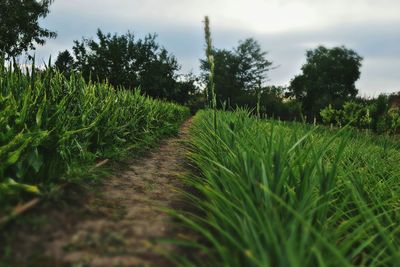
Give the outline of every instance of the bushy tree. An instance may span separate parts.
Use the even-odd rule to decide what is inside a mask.
[[[342,108],[338,109],[333,108],[331,105],[321,110],[320,114],[323,122],[327,124],[333,124],[339,126],[343,126],[348,124],[357,128],[367,128],[378,133],[384,133],[395,134],[400,132],[400,108],[395,106],[389,106],[389,100],[393,95],[389,96],[381,94],[377,99],[359,99],[357,101],[351,101],[345,102]]]
[[[371,128],[377,131],[379,122],[385,115],[388,111],[390,107],[389,108],[389,103],[388,96],[384,94],[381,94],[369,104],[371,116],[372,117]]]
[[[174,96],[174,100],[179,103],[187,104],[190,102],[191,98],[197,95],[200,91],[199,82],[199,78],[192,73],[188,73],[190,74],[182,75],[178,78],[177,85],[177,91],[176,89],[177,94],[178,95]]]
[[[231,51],[224,49],[213,49],[212,52],[215,64],[214,77],[216,95],[220,105],[224,102],[228,103],[232,106],[245,102],[252,97],[254,97],[257,90],[267,79],[267,73],[273,63],[266,59],[267,53],[261,50],[261,48],[257,41],[251,38],[239,42],[239,45]],[[207,82],[208,76],[210,69],[209,63],[205,60],[201,60],[201,67],[203,79]]]
[[[135,89],[139,87],[143,93],[156,98],[161,98],[175,101],[181,103],[186,103],[190,97],[195,91],[199,90],[196,78],[192,75],[184,76],[176,74],[180,67],[175,57],[162,47],[156,41],[156,35],[148,35],[143,39],[136,39],[132,33],[117,35],[106,34],[99,30],[97,32],[97,40],[84,38],[80,41],[74,41],[73,52],[73,56],[67,51],[59,53],[55,66],[67,74],[72,71],[80,72],[86,80],[99,81],[107,81],[115,87],[122,87],[126,89]]]
[[[335,109],[330,105],[319,112],[324,123],[329,124],[331,123],[339,126],[343,126],[348,124],[357,128],[369,128],[371,124],[371,120],[370,111],[369,107],[360,103],[354,101],[350,101],[343,104],[343,109]]]
[[[399,107],[400,109],[400,90],[399,92],[395,92],[389,95],[388,97],[388,101],[389,105],[393,108]]]
[[[213,55],[215,64],[214,75],[213,80],[214,78],[215,87],[217,88],[216,93],[217,98],[220,104],[224,101],[234,102],[236,97],[238,97],[240,94],[241,87],[237,79],[238,69],[237,57],[235,56],[233,52],[226,50],[223,49],[219,50],[213,50]],[[209,65],[206,60],[201,60],[201,68],[203,71],[203,76],[204,80],[208,83],[208,77]]]
[[[391,109],[386,113],[383,116],[379,117],[377,122],[375,131],[378,133],[382,134],[387,133],[398,133],[400,129],[400,112],[399,108],[393,108],[395,109]]]
[[[261,50],[261,48],[258,42],[252,38],[250,38],[243,41],[240,41],[238,46],[235,50],[235,54],[237,58],[238,67],[238,71],[237,75],[239,82],[244,89],[248,91],[255,91],[258,86],[263,84],[267,79],[267,73],[270,69],[272,62],[266,59],[267,52]]]
[[[64,50],[66,51],[59,52],[58,56],[54,64],[54,65],[59,71],[63,73],[68,77],[73,69],[74,67],[74,59],[73,57],[68,50]]]
[[[289,89],[292,95],[302,103],[303,112],[310,117],[318,115],[321,109],[331,104],[336,108],[340,107],[344,102],[352,99],[357,95],[358,91],[355,86],[355,82],[359,79],[361,63],[362,59],[355,51],[348,49],[343,46],[330,49],[320,45],[317,49],[306,51],[307,62],[302,67],[302,73],[294,78],[291,82]]]
[[[74,41],[73,51],[75,57],[74,70],[82,73],[86,80],[102,81],[106,80],[115,87],[123,87],[127,89],[132,89],[140,87],[143,92],[154,97],[171,99],[176,93],[176,76],[175,72],[180,68],[174,56],[170,54],[156,43],[156,35],[148,35],[143,39],[136,39],[132,33],[117,35],[106,34],[99,30],[97,32],[97,40],[84,38],[80,41]]]
[[[56,33],[47,29],[43,28],[39,25],[39,19],[44,18],[49,14],[49,7],[52,2],[51,0],[44,0],[40,1],[34,0],[0,0],[0,49],[6,56],[8,58],[17,56],[27,51],[35,48],[35,44],[43,45],[46,38],[56,38]]]
[[[321,118],[323,123],[328,124],[335,124],[339,125],[341,122],[342,112],[333,108],[332,105],[328,105],[328,106],[321,110],[320,113]]]

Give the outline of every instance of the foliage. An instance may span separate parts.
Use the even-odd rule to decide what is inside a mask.
[[[345,102],[342,109],[335,109],[330,105],[324,109],[321,110],[320,114],[322,119],[325,124],[332,124],[340,126],[349,125],[354,127],[363,129],[366,128],[370,129],[378,133],[384,133],[395,134],[399,132],[400,128],[400,113],[398,107],[390,107],[389,97],[385,95],[380,95],[377,99],[361,102],[355,102],[353,101]]]
[[[353,101],[345,102],[342,110],[333,109],[331,105],[326,108],[321,110],[320,114],[322,119],[324,123],[328,124],[333,123],[341,126],[348,125],[346,124],[359,128],[368,128],[370,125],[372,120],[371,118],[369,109],[365,106],[361,104],[357,103]]]
[[[34,66],[32,72],[24,74],[15,66],[7,68],[0,64],[0,137],[0,204],[19,196],[18,191],[45,192],[55,185],[75,178],[76,168],[82,165],[92,164],[95,159],[119,157],[131,149],[146,147],[162,135],[175,132],[178,126],[188,115],[188,109],[178,105],[154,100],[148,97],[141,96],[139,91],[114,90],[112,86],[106,83],[87,84],[81,76],[72,73],[70,79],[66,79],[61,73],[48,70],[41,74],[36,74]]]
[[[235,55],[231,51],[223,50],[213,50],[213,56],[215,64],[213,77],[215,85],[216,90],[216,94],[218,101],[219,106],[221,106],[221,103],[225,101],[230,103],[233,106],[236,102],[236,98],[241,92],[241,88],[239,84],[237,79],[238,65],[236,61],[237,59]],[[210,69],[209,64],[206,60],[202,60],[201,63],[202,75],[207,84],[210,82],[208,77]]]
[[[354,51],[343,47],[336,47],[329,49],[323,46],[320,46],[313,50],[308,50],[306,54],[307,59],[307,63],[302,66],[302,74],[297,76],[292,80],[289,88],[292,95],[302,102],[303,113],[308,116],[318,116],[321,109],[331,104],[336,108],[341,106],[344,101],[351,100],[356,96],[358,91],[355,87],[355,82],[360,78],[360,70],[362,58]]]
[[[250,37],[249,39],[239,42],[238,47],[233,49],[233,51],[222,49],[212,49],[212,54],[215,62],[214,79],[217,97],[220,105],[224,102],[228,103],[232,106],[234,106],[239,102],[242,92],[255,93],[258,88],[259,90],[259,85],[264,83],[267,78],[266,74],[270,69],[272,62],[266,59],[267,53],[261,50],[259,43]],[[210,64],[205,60],[201,60],[201,69],[203,73],[203,78],[207,83],[210,70]]]
[[[400,109],[398,108],[390,108],[388,112],[378,119],[376,130],[379,133],[400,133]]]
[[[197,208],[195,213],[181,213],[180,218],[190,229],[198,234],[201,242],[185,244],[199,250],[199,258],[184,259],[181,254],[182,265],[189,266],[379,266],[396,266],[400,259],[400,251],[398,200],[400,193],[400,164],[400,147],[397,141],[383,136],[373,136],[345,128],[339,131],[297,123],[289,123],[251,118],[247,112],[241,110],[234,112],[218,112],[218,130],[213,129],[211,111],[201,111],[196,116],[190,133],[189,157],[199,173],[192,177],[187,177],[187,183],[197,190],[188,194],[188,201]]]
[[[377,131],[378,127],[378,123],[381,117],[382,117],[388,112],[389,108],[389,103],[388,98],[386,95],[382,94],[378,96],[378,97],[373,103],[369,105],[371,110],[372,121],[371,124],[371,128]]]
[[[3,51],[8,58],[15,57],[31,49],[35,49],[34,44],[44,45],[46,38],[56,38],[56,33],[47,29],[43,28],[39,26],[39,20],[46,17],[49,12],[49,7],[52,1],[50,0],[17,0],[0,0],[0,51]]]
[[[342,112],[333,108],[332,105],[327,105],[329,106],[325,108],[320,111],[320,115],[322,119],[322,122],[326,124],[340,124],[341,119],[342,115]]]
[[[54,64],[55,68],[62,73],[68,78],[69,78],[74,67],[74,59],[68,50],[63,50],[65,51],[59,52],[57,59]]]
[[[179,103],[184,104],[189,107],[191,102],[198,94],[200,94],[199,82],[199,78],[190,72],[189,74],[183,75],[180,76],[176,83],[176,91],[180,93],[175,96],[174,96],[172,100]]]
[[[193,83],[188,85],[188,81],[194,81],[179,77],[176,73],[180,68],[175,57],[162,47],[156,41],[156,35],[148,35],[143,39],[136,39],[132,33],[121,35],[104,34],[101,30],[97,30],[97,40],[83,38],[82,41],[75,41],[73,48],[74,59],[72,65],[69,52],[61,52],[57,58],[56,65],[61,71],[69,73],[73,71],[81,72],[86,81],[107,81],[115,87],[122,87],[133,90],[138,87],[141,87],[142,92],[152,97],[177,101],[187,101],[188,95],[199,88]],[[182,85],[179,80],[185,80]]]
[[[301,120],[301,106],[299,102],[295,100],[291,99],[287,99],[284,94],[285,88],[273,86],[269,86],[260,89],[259,99],[257,97],[257,93],[249,92],[242,92],[237,99],[235,104],[240,107],[244,107],[252,110],[253,115],[257,113],[255,107],[259,104],[261,116],[271,118],[286,120]],[[233,110],[236,108],[232,108],[229,110]]]
[[[140,85],[148,91],[149,95],[163,97],[170,90],[174,90],[174,73],[179,67],[174,57],[169,55],[167,51],[156,43],[156,35],[148,35],[142,40],[140,39],[136,41],[134,35],[130,33],[118,36],[118,35],[105,34],[100,30],[97,31],[98,41],[90,39],[83,39],[82,42],[76,41],[73,48],[76,59],[77,59],[76,66],[78,70],[82,71],[83,76],[88,80],[90,76],[101,81],[107,80],[114,86],[122,86],[126,88],[135,88]]]
[[[349,124],[359,128],[366,128],[370,125],[371,121],[371,118],[369,113],[369,109],[364,106],[353,101],[349,101],[344,104],[343,108],[344,116],[344,120],[342,123],[343,125],[349,123]]]
[[[267,79],[267,75],[266,74],[270,69],[272,62],[266,59],[267,52],[261,50],[261,46],[257,41],[252,38],[249,38],[243,41],[240,41],[238,46],[235,50],[236,57],[238,58],[238,70],[237,77],[240,83],[246,91],[255,91],[259,86],[259,84],[263,84]]]

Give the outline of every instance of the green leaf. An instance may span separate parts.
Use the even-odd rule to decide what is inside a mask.
[[[42,155],[39,154],[37,148],[35,148],[30,154],[28,158],[28,162],[31,167],[33,168],[36,173],[38,173],[43,164],[43,159]]]

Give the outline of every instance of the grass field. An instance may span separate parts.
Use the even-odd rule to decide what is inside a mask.
[[[189,211],[175,211],[187,227],[199,237],[200,242],[180,242],[198,251],[187,258],[181,257],[177,260],[184,266],[393,266],[400,262],[400,228],[397,224],[400,220],[400,145],[396,137],[380,136],[347,128],[333,129],[305,124],[258,119],[245,110],[230,112],[202,110],[194,117],[187,143],[192,173],[185,181],[194,189],[183,193],[195,210]],[[67,79],[58,72],[47,71],[27,75],[15,70],[0,67],[0,193],[1,215],[7,215],[13,206],[35,196],[45,197],[62,184],[73,182],[85,182],[90,176],[88,170],[100,160],[121,158],[131,151],[143,150],[162,137],[176,132],[179,126],[189,115],[188,109],[178,105],[148,98],[136,92],[115,89],[106,83],[88,84],[78,75]],[[159,178],[160,174],[155,172],[152,177]]]
[[[191,163],[199,174],[186,179],[188,183],[196,189],[195,193],[186,195],[188,199],[199,211],[191,213],[182,213],[181,217],[188,227],[198,233],[202,244],[192,244],[200,253],[198,259],[182,260],[183,265],[207,266],[396,266],[400,261],[400,226],[399,200],[400,196],[400,146],[397,140],[386,137],[366,134],[348,129],[335,130],[298,123],[287,123],[253,118],[245,111],[229,112],[217,112],[215,124],[212,111],[200,111],[194,119],[189,146]]]
[[[68,81],[62,74],[49,70],[38,73],[23,74],[20,70],[7,68],[0,64],[0,198],[1,211],[7,210],[8,204],[20,201],[22,197],[30,198],[34,195],[43,195],[54,189],[59,184],[87,177],[87,170],[101,159],[113,159],[121,157],[131,150],[147,148],[162,136],[176,132],[179,126],[189,116],[189,110],[184,107],[143,96],[138,92],[115,89],[106,83],[88,84],[78,75],[73,75]]]

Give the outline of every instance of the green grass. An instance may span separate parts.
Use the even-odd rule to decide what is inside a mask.
[[[346,128],[339,131],[297,123],[288,123],[251,118],[246,111],[217,112],[217,129],[214,128],[213,111],[201,111],[196,116],[191,130],[189,148],[191,162],[199,175],[187,178],[187,182],[196,189],[195,193],[187,194],[187,200],[199,209],[194,212],[181,213],[180,217],[190,229],[198,234],[202,242],[188,245],[198,249],[198,258],[182,259],[182,265],[211,266],[395,266],[400,262],[400,146],[397,140],[354,131]]]
[[[18,69],[7,68],[0,63],[0,204],[3,208],[11,203],[15,203],[25,197],[30,198],[34,195],[44,195],[57,185],[86,177],[88,169],[98,160],[106,158],[115,159],[123,156],[130,152],[147,147],[164,135],[175,133],[180,125],[190,114],[187,108],[171,103],[156,100],[143,96],[137,91],[117,90],[105,83],[87,84],[80,75],[73,75],[68,81],[62,74],[49,70],[43,72],[24,74]]]

